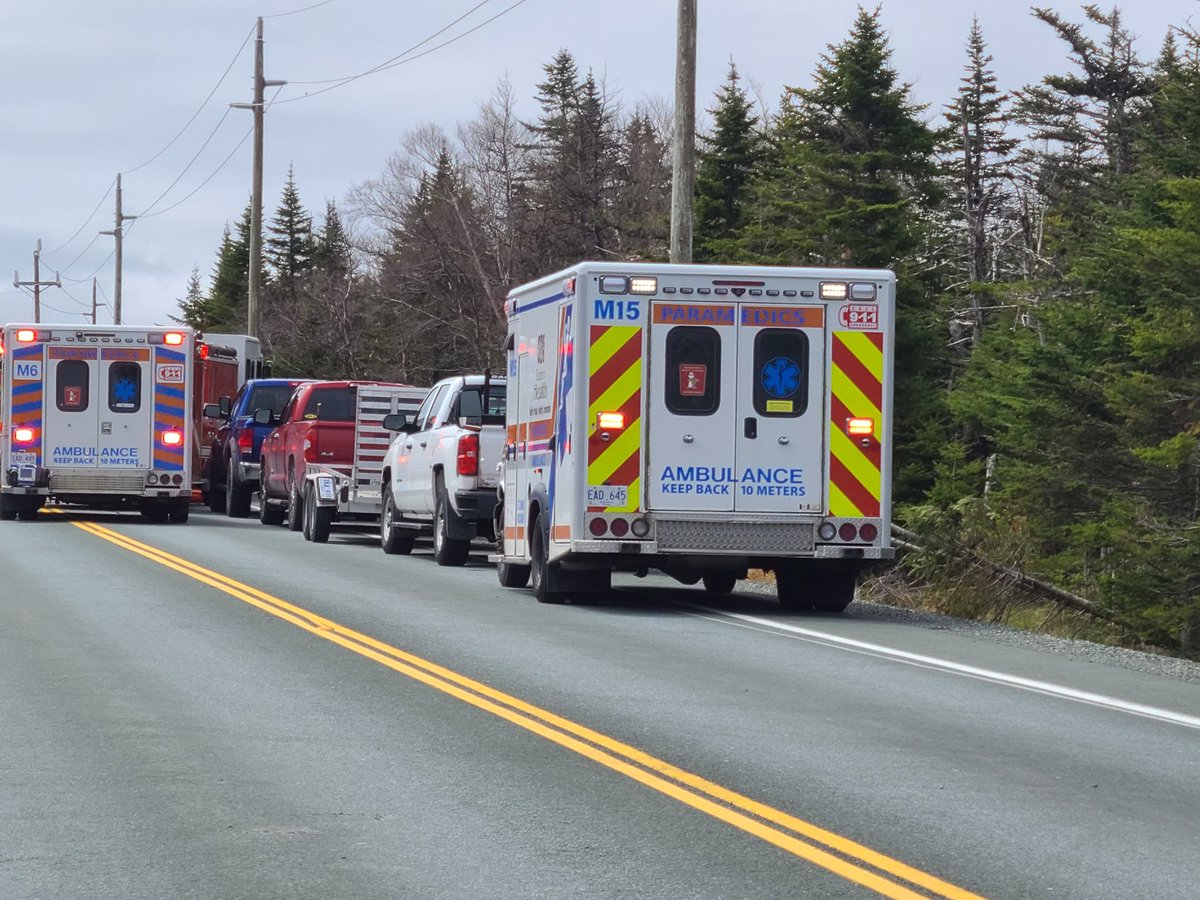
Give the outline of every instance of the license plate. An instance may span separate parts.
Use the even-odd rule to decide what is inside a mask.
[[[589,506],[610,507],[628,505],[628,487],[608,485],[593,486],[589,485],[587,491],[587,502]]]
[[[327,477],[319,477],[317,480],[318,499],[325,501],[331,501],[335,499],[335,490],[334,479]]]

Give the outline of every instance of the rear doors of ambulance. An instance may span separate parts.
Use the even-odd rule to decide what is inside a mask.
[[[764,296],[731,296],[654,300],[651,311],[645,508],[655,511],[749,513],[821,512],[824,507],[823,472],[825,417],[826,327],[824,306],[781,302]]]

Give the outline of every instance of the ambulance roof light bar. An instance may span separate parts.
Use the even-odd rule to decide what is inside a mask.
[[[31,343],[49,339],[50,333],[37,330],[38,329],[18,329],[15,336],[17,341],[21,343]]]

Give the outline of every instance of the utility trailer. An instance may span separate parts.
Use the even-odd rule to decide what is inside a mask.
[[[301,491],[302,513],[302,531],[306,540],[321,543],[326,542],[335,523],[377,525],[383,508],[383,460],[394,435],[382,425],[386,416],[398,413],[413,417],[428,393],[428,389],[410,386],[360,383],[357,387],[353,428],[353,458],[348,464],[309,462],[305,465]]]

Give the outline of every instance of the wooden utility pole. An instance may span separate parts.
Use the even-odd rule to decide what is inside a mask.
[[[122,209],[122,197],[121,176],[118,172],[116,179],[115,228],[110,231],[101,231],[100,234],[114,236],[115,242],[115,264],[113,314],[115,325],[121,325],[122,301],[123,255],[123,223],[128,220],[135,220],[137,216],[124,215]]]
[[[691,263],[692,255],[695,132],[695,99],[697,19],[696,0],[679,0],[678,7],[676,78],[675,92],[670,259],[671,263]]]
[[[21,287],[25,286],[32,287],[34,300],[34,323],[40,323],[41,319],[40,298],[40,290],[42,286],[52,286],[61,287],[61,281],[56,271],[54,281],[41,281],[40,276],[40,263],[41,241],[39,238],[36,244],[33,259],[33,281],[20,281],[18,272],[14,272],[14,287]]]
[[[251,226],[249,244],[248,300],[247,309],[247,335],[258,337],[261,319],[259,301],[262,246],[262,202],[264,123],[264,91],[267,86],[283,86],[288,82],[281,80],[265,80],[264,73],[263,19],[258,17],[256,29],[255,69],[253,102],[249,104],[231,103],[231,108],[252,109],[254,117],[254,139],[252,169]]]
[[[97,324],[97,279],[93,277],[92,296],[91,321],[92,326]]]

